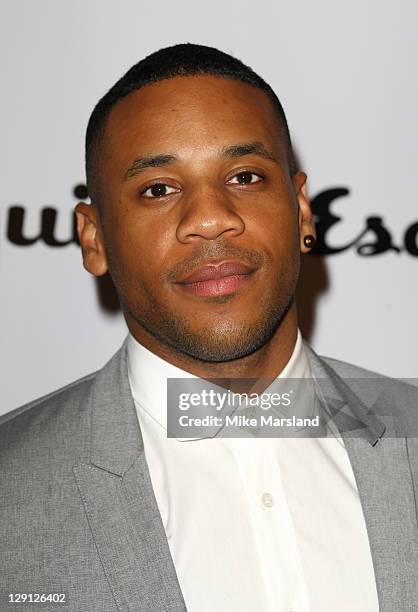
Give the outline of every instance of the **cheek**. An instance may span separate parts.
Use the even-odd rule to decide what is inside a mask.
[[[112,251],[113,255],[113,262],[117,267],[117,273],[119,277],[123,277],[125,285],[151,285],[157,282],[166,262],[170,239],[168,233],[160,226],[149,227],[147,224],[138,222],[132,223],[127,222],[122,226],[118,227],[113,235]]]
[[[297,212],[293,206],[280,206],[272,207],[263,211],[249,219],[247,224],[248,234],[253,236],[269,255],[272,261],[277,265],[284,264],[289,261],[299,250],[299,232]]]

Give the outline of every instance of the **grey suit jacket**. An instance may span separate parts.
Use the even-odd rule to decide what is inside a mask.
[[[65,593],[68,604],[62,609],[80,612],[135,611],[185,611],[185,606],[151,483],[140,431],[127,375],[126,350],[125,344],[103,369],[39,400],[5,415],[0,426],[0,584],[1,610],[16,609],[58,610],[60,605],[42,604],[7,606],[8,593]],[[399,382],[392,399],[378,398],[379,416],[371,409],[380,393],[378,376],[338,361],[320,358],[306,346],[314,375],[327,382],[326,395],[334,400],[334,420],[344,439],[357,482],[369,537],[381,612],[418,611],[418,536],[417,523],[418,449],[417,438],[407,437],[410,422],[411,388]],[[355,382],[374,377],[377,382],[365,391]]]

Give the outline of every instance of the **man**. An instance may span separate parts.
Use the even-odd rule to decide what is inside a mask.
[[[391,404],[377,415],[372,407],[380,394],[378,377],[348,364],[318,357],[299,337],[294,297],[302,253],[310,252],[316,234],[306,191],[306,174],[296,171],[284,111],[270,87],[243,63],[215,49],[193,45],[178,45],[153,54],[133,67],[98,103],[89,121],[86,143],[87,182],[92,204],[79,203],[76,212],[85,269],[97,276],[111,272],[130,333],[122,348],[102,370],[6,416],[1,427],[2,521],[1,531],[3,607],[12,606],[13,593],[64,593],[69,610],[109,610],[218,612],[393,611],[418,610],[418,548],[415,493],[418,482],[418,451],[414,438],[405,438],[411,390],[398,383],[395,404],[380,396],[378,405]],[[332,437],[239,439],[216,436],[189,440],[167,437],[166,380],[190,376],[228,381],[306,379],[327,380],[324,409],[331,411],[338,434]],[[351,378],[373,381],[365,390]],[[37,607],[54,609],[48,600]]]

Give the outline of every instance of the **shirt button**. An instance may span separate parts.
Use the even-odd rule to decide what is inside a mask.
[[[264,493],[262,496],[262,502],[265,508],[270,508],[274,506],[274,500],[273,496],[269,493]]]

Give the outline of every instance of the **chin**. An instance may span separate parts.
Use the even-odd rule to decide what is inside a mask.
[[[276,320],[273,325],[260,326],[260,322],[249,322],[237,324],[224,321],[215,326],[209,325],[199,332],[189,330],[181,339],[177,337],[176,348],[185,354],[200,361],[215,363],[230,362],[251,355],[267,343],[275,332],[280,322]]]

